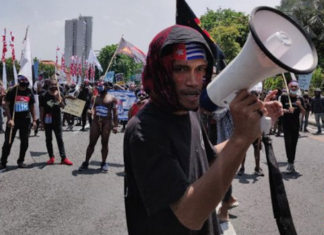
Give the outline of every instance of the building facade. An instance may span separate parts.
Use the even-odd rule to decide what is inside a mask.
[[[79,16],[79,19],[65,20],[65,47],[64,51],[66,66],[70,66],[71,58],[73,56],[81,57],[83,62],[88,58],[89,52],[92,46],[92,38],[93,22],[93,18],[88,16]]]

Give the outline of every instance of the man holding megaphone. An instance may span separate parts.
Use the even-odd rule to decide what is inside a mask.
[[[283,113],[281,103],[274,101],[268,101],[277,93],[275,91],[268,95],[265,102],[260,101],[246,90],[240,90],[229,106],[231,111],[235,127],[232,135],[229,140],[214,147],[209,141],[198,115],[199,101],[203,89],[210,82],[214,63],[214,59],[206,42],[200,33],[193,29],[184,26],[176,25],[168,28],[159,33],[153,40],[150,45],[147,61],[142,77],[143,84],[150,97],[149,103],[135,116],[128,123],[124,139],[125,183],[125,200],[127,224],[129,234],[192,234],[193,230],[198,231],[194,234],[220,234],[215,208],[220,203],[232,181],[250,145],[260,134],[260,120],[263,115],[270,116],[274,122]]]

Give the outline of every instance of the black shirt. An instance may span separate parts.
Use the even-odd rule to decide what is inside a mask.
[[[10,108],[9,106],[11,116],[13,116],[13,110],[15,110],[15,123],[20,120],[26,119],[31,117],[30,113],[31,111],[31,107],[34,105],[35,101],[34,96],[31,90],[32,89],[27,88],[24,90],[19,90],[18,87],[16,86],[8,91],[5,97],[5,101],[10,102]],[[17,94],[16,96],[16,90],[18,89]]]
[[[61,124],[61,110],[59,101],[54,98],[56,97],[48,93],[50,92],[45,92],[40,98],[40,107],[43,107],[44,109],[44,118],[43,122],[46,124]]]
[[[170,206],[181,198],[184,194],[188,186],[200,178],[207,170],[209,166],[209,162],[215,159],[216,155],[214,148],[210,143],[195,112],[190,112],[185,115],[176,115],[165,113],[158,109],[153,103],[148,103],[138,114],[129,121],[125,135],[124,140],[125,184],[125,200],[128,231],[130,235],[154,235],[171,234],[182,235],[197,234],[210,235],[219,234],[219,228],[215,212],[208,218],[200,231],[189,230],[180,223],[170,208]]]
[[[299,96],[295,96],[295,97],[290,96],[290,97],[293,109],[294,107],[294,112],[292,113],[284,113],[283,119],[284,125],[289,126],[293,126],[297,128],[299,128],[299,116],[301,111],[299,107],[296,103],[297,99],[298,100],[300,101],[302,106],[305,107],[303,98]],[[283,109],[289,109],[290,107],[289,101],[287,95],[282,95],[281,98],[281,102],[283,106]]]

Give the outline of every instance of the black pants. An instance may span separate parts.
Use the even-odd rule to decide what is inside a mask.
[[[288,163],[293,164],[295,160],[295,156],[296,152],[297,144],[299,136],[299,125],[297,126],[293,126],[286,123],[285,122],[283,126],[284,136],[285,146]]]
[[[63,159],[66,157],[63,139],[62,134],[62,125],[60,124],[45,124],[45,128],[46,144],[47,150],[50,158],[53,157],[54,157],[52,141],[52,132],[53,130],[57,141],[57,143],[59,150],[61,158]]]
[[[19,137],[21,142],[20,147],[20,152],[19,157],[17,161],[18,164],[23,163],[25,159],[25,155],[28,148],[29,142],[29,134],[30,118],[26,118],[24,119],[15,121],[15,125],[13,129],[12,128],[12,133],[11,144],[9,144],[10,131],[11,129],[7,124],[5,134],[5,139],[2,150],[1,163],[1,165],[6,166],[8,157],[10,154],[11,148],[15,138],[17,132],[19,129]]]

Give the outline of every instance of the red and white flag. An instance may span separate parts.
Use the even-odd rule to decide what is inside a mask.
[[[57,45],[56,52],[56,68],[58,65],[58,52],[60,49]]]
[[[10,40],[9,44],[12,50],[12,58],[13,68],[14,80],[15,86],[18,82],[17,71],[15,65],[16,58],[15,55],[14,40],[14,35],[11,31],[10,33]]]
[[[6,28],[4,29],[3,38],[3,47],[2,56],[3,70],[2,77],[3,87],[6,91],[7,87],[7,81],[6,66],[6,62],[5,55],[7,51],[6,34]]]

